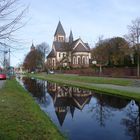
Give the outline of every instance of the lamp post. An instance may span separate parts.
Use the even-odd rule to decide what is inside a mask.
[[[137,57],[137,77],[139,77],[140,75],[140,58],[139,54],[140,56],[139,49],[139,44],[137,44],[137,52],[138,50]]]
[[[137,43],[136,48],[137,46],[137,77],[139,77],[140,75],[140,57],[139,54],[140,56],[139,49],[139,44],[140,46],[139,42],[140,32],[140,28],[136,28],[136,39]]]

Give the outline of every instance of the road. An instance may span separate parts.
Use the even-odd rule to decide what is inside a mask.
[[[6,80],[0,80],[0,88],[2,88],[3,84],[4,86],[5,81]]]

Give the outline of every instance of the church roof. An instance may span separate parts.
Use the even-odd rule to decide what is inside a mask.
[[[69,37],[69,43],[72,43],[73,41],[73,34],[71,29]]]
[[[56,111],[56,114],[60,124],[62,126],[65,119],[67,113],[66,109],[62,112],[60,112]]]
[[[54,41],[53,43],[53,47],[54,46],[56,51],[59,52],[61,52],[68,51],[70,48],[69,44],[65,42],[60,42]]]
[[[48,58],[51,57],[55,57],[56,56],[54,50],[55,49],[56,52],[65,52],[69,51],[74,52],[90,52],[90,48],[88,44],[86,43],[82,43],[87,47],[84,47],[80,42],[74,50],[74,48],[80,39],[78,39],[72,42],[73,43],[65,42],[61,42],[55,41],[53,42],[54,49],[53,48],[52,50],[48,56]]]
[[[65,32],[60,21],[59,22],[57,28],[55,32],[54,36],[59,35],[57,34],[65,36]]]
[[[48,58],[57,56],[56,55],[54,49],[52,49],[48,56],[46,57]]]
[[[34,44],[32,42],[31,48],[35,48]]]

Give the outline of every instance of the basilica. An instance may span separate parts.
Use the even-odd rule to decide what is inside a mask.
[[[74,40],[72,31],[70,31],[70,36],[69,34],[68,40],[62,25],[60,21],[59,22],[54,35],[54,40],[52,44],[52,49],[48,56],[47,57],[47,64],[48,68],[55,70],[56,69],[64,67],[71,68],[78,68],[89,67],[89,63],[91,58],[90,48],[88,44],[89,43],[84,43],[81,38]]]

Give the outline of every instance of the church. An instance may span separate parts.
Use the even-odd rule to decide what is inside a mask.
[[[52,45],[52,49],[51,51],[47,57],[47,65],[49,69],[53,69],[54,70],[60,68],[80,68],[89,67],[89,62],[91,58],[90,48],[88,44],[89,43],[84,43],[81,38],[79,38],[75,40],[73,38],[73,34],[71,30],[70,33],[68,40],[67,38],[66,40],[66,35],[62,25],[60,21],[59,22],[54,35],[54,40]]]

